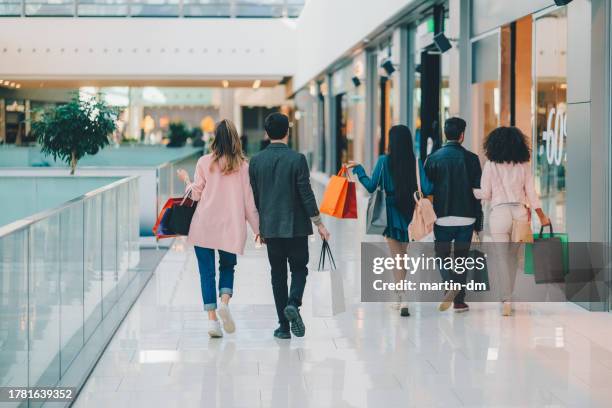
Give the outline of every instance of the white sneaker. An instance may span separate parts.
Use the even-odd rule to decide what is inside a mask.
[[[208,326],[208,333],[211,338],[219,338],[223,337],[223,333],[221,329],[221,325],[219,321],[217,320],[209,320]]]
[[[222,302],[217,311],[218,316],[220,317],[223,323],[223,328],[226,333],[233,333],[235,330],[235,324],[233,319],[228,305],[223,303]]]

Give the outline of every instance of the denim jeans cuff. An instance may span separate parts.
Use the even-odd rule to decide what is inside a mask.
[[[233,293],[233,289],[229,288],[220,288],[219,291],[219,297],[220,297],[225,294],[229,294],[230,296],[231,297]]]
[[[213,311],[217,309],[217,304],[216,302],[214,303],[210,303],[204,304],[204,310],[207,311]]]

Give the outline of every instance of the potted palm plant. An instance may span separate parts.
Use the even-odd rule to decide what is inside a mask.
[[[79,160],[86,155],[95,155],[101,149],[109,144],[109,136],[116,130],[117,109],[106,104],[99,93],[98,97],[82,97],[76,95],[67,103],[44,111],[32,125],[32,131],[41,147],[41,153],[52,156],[54,160],[58,159],[68,164],[71,170],[69,174],[74,175]]]

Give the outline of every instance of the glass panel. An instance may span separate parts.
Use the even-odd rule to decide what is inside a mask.
[[[21,1],[15,0],[8,0],[0,2],[0,16],[20,16],[22,11],[22,5]]]
[[[111,190],[103,193],[102,198],[102,287],[103,309],[103,316],[105,316],[117,301],[117,283],[118,279],[117,268],[117,202],[116,203],[117,195],[116,190]]]
[[[140,229],[139,222],[139,183],[137,178],[129,182],[129,197],[130,217],[129,240],[130,251],[129,260],[130,275],[129,280],[131,281],[135,276],[133,271],[138,265],[140,261],[139,244]]]
[[[84,337],[87,341],[102,319],[102,212],[102,195],[97,195],[85,201],[84,206],[84,221],[85,235],[84,239],[85,257],[84,282]]]
[[[282,17],[284,13],[284,0],[267,0],[265,1],[256,1],[252,2],[246,1],[237,1],[235,6],[236,10],[236,17]]]
[[[117,268],[118,290],[118,296],[121,296],[127,287],[129,280],[128,276],[129,258],[129,226],[130,215],[129,198],[129,187],[127,182],[117,187]]]
[[[70,16],[74,15],[74,9],[75,5],[74,0],[55,0],[51,1],[33,0],[25,0],[25,14],[28,16]]]
[[[60,214],[60,234],[55,238],[60,244],[60,304],[61,329],[60,333],[61,345],[61,374],[63,375],[83,345],[83,246],[84,242],[83,219],[83,206],[82,202],[64,209]]]
[[[232,8],[229,0],[184,0],[183,11],[184,16],[197,17],[232,17]]]
[[[129,14],[129,0],[78,0],[78,16],[125,16]]]
[[[172,170],[170,165],[166,164],[158,168],[158,209],[161,209],[167,200],[171,196],[172,182]]]
[[[11,234],[0,239],[0,375],[0,386],[28,386],[28,284],[27,230],[22,230]],[[15,407],[20,404],[3,403],[2,406]]]
[[[134,0],[131,4],[131,15],[134,16],[150,17],[161,16],[179,16],[179,0]]]
[[[57,214],[33,224],[30,228],[29,282],[29,386],[54,386],[60,378],[60,284],[60,273],[59,216]]]
[[[566,115],[567,109],[566,101],[567,79],[566,67],[567,57],[567,19],[566,8],[561,8],[544,16],[537,18],[534,22],[534,55],[536,107],[535,119],[536,123],[534,146],[537,182],[544,211],[549,215],[556,231],[562,232],[566,231],[565,178],[567,155]]]

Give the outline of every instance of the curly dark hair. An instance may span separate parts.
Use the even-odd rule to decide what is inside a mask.
[[[531,153],[527,137],[521,130],[515,127],[502,127],[495,128],[486,138],[483,145],[487,159],[496,163],[524,163],[530,161]]]

